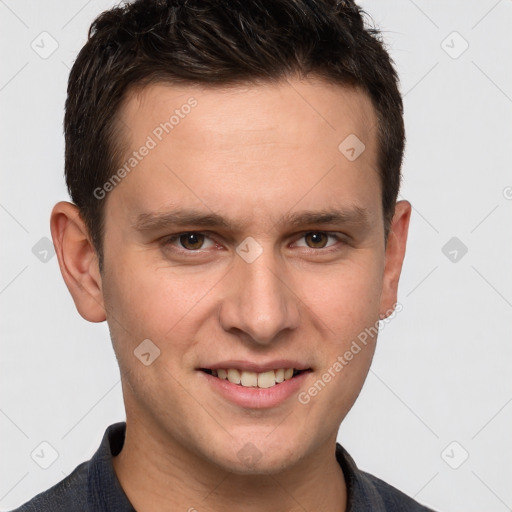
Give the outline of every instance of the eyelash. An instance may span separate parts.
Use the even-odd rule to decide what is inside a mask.
[[[213,242],[218,243],[206,232],[190,231],[186,231],[166,237],[162,240],[162,245],[165,247],[173,245],[173,242],[177,241],[183,235],[192,234],[203,235],[207,238],[211,239]],[[339,234],[326,231],[307,231],[302,233],[298,240],[299,240],[309,234],[324,234],[329,237],[335,238],[337,242],[340,242],[344,245],[347,243],[343,236]],[[330,246],[319,248],[301,246],[302,248],[307,250],[308,253],[312,252],[317,253],[323,253],[323,254],[337,250],[339,250],[338,243],[336,243]],[[179,253],[190,255],[196,254],[201,255],[209,249],[201,249],[193,250],[175,247],[174,249]]]

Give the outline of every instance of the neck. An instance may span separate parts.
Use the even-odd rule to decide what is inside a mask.
[[[342,470],[335,456],[334,444],[331,440],[310,456],[304,457],[299,464],[275,474],[242,475],[228,472],[218,466],[187,451],[178,443],[163,442],[154,432],[149,432],[139,423],[131,424],[127,422],[126,436],[122,451],[113,460],[114,469],[124,491],[135,509],[139,512],[181,510],[191,512],[218,512],[235,508],[242,503],[244,512],[264,511],[269,512],[301,512],[308,510],[327,512],[345,512],[347,503],[346,488]]]

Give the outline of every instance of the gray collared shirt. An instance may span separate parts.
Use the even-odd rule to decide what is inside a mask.
[[[105,432],[100,446],[92,458],[76,467],[74,471],[59,483],[36,496],[31,500],[13,512],[136,512],[124,492],[118,480],[113,467],[112,458],[120,452],[124,442],[126,423],[122,422],[109,426]],[[345,449],[337,442],[336,447],[336,457],[343,471],[347,486],[348,501],[347,512],[432,512],[432,510],[421,505],[398,490],[378,478],[358,469],[354,461]]]

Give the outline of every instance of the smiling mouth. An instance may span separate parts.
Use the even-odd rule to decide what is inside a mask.
[[[232,368],[226,369],[212,369],[201,368],[200,370],[210,375],[218,378],[222,380],[226,380],[233,384],[245,387],[262,388],[270,388],[288,380],[292,379],[298,375],[312,371],[311,369],[299,370],[292,368],[282,368],[259,373],[250,371],[240,370]]]

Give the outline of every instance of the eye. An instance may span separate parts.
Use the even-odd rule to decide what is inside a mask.
[[[301,238],[306,241],[306,245],[298,243],[295,245],[316,249],[320,249],[332,246],[335,244],[327,245],[329,238],[334,239],[335,242],[341,240],[338,236],[324,232],[320,231],[306,232]]]
[[[212,240],[203,233],[193,232],[186,232],[171,236],[165,240],[165,245],[175,245],[175,242],[179,242],[180,246],[177,247],[189,251],[197,251],[201,249],[205,249],[213,246],[216,244]],[[208,241],[209,239],[210,245],[206,241]]]
[[[202,251],[213,248],[217,245],[215,241],[204,233],[198,232],[182,232],[163,239],[163,246],[173,246],[177,251],[193,253]],[[328,249],[337,245],[341,240],[341,236],[321,231],[312,231],[303,234],[294,245],[311,249]]]

